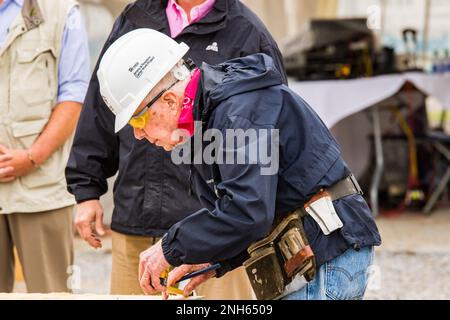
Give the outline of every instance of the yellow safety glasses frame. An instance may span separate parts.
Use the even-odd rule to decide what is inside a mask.
[[[144,108],[140,113],[134,116],[130,119],[129,123],[133,128],[143,130],[146,126],[150,118],[148,111],[156,101],[162,97],[165,92],[166,92],[176,85],[179,81],[179,80],[174,81],[169,87],[163,90],[150,101]]]

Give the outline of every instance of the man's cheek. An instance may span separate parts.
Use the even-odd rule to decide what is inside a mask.
[[[158,139],[157,135],[157,131],[156,129],[152,127],[148,127],[146,131],[145,129],[145,137],[149,142],[153,143]]]

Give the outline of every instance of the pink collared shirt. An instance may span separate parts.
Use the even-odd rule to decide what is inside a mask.
[[[199,5],[192,8],[190,14],[191,21],[188,20],[188,16],[182,7],[178,5],[177,0],[169,0],[166,10],[166,15],[168,19],[169,24],[171,33],[171,37],[174,38],[180,34],[186,27],[198,21],[204,17],[213,9],[216,0],[207,0],[203,3]]]

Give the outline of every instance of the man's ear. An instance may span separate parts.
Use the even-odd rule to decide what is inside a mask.
[[[177,94],[173,91],[169,90],[170,91],[165,92],[162,97],[162,101],[169,107],[170,112],[172,112],[175,114],[179,112],[179,109],[181,109],[181,104],[179,103],[180,99]]]

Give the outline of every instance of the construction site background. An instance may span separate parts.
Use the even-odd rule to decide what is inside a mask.
[[[371,281],[368,288],[366,299],[450,299],[450,219],[449,208],[441,208],[429,216],[418,213],[407,212],[399,217],[379,217],[377,221],[383,240],[383,246],[377,249]],[[264,22],[282,49],[284,43],[296,34],[305,22],[311,18],[332,18],[337,16],[339,11],[339,0],[243,0]],[[77,236],[75,243],[76,273],[80,276],[79,287],[73,288],[76,293],[90,293],[107,294],[109,289],[111,266],[111,238],[107,236],[102,240],[104,245],[102,249],[95,251]],[[92,66],[97,62],[98,55],[111,29],[115,19],[130,1],[126,0],[79,0],[89,35],[89,42]],[[108,194],[101,198],[104,209],[106,226],[110,223],[113,209],[113,202],[111,193],[114,177],[109,182],[110,186]],[[17,272],[15,292],[26,292],[25,285],[19,263],[17,263]]]

